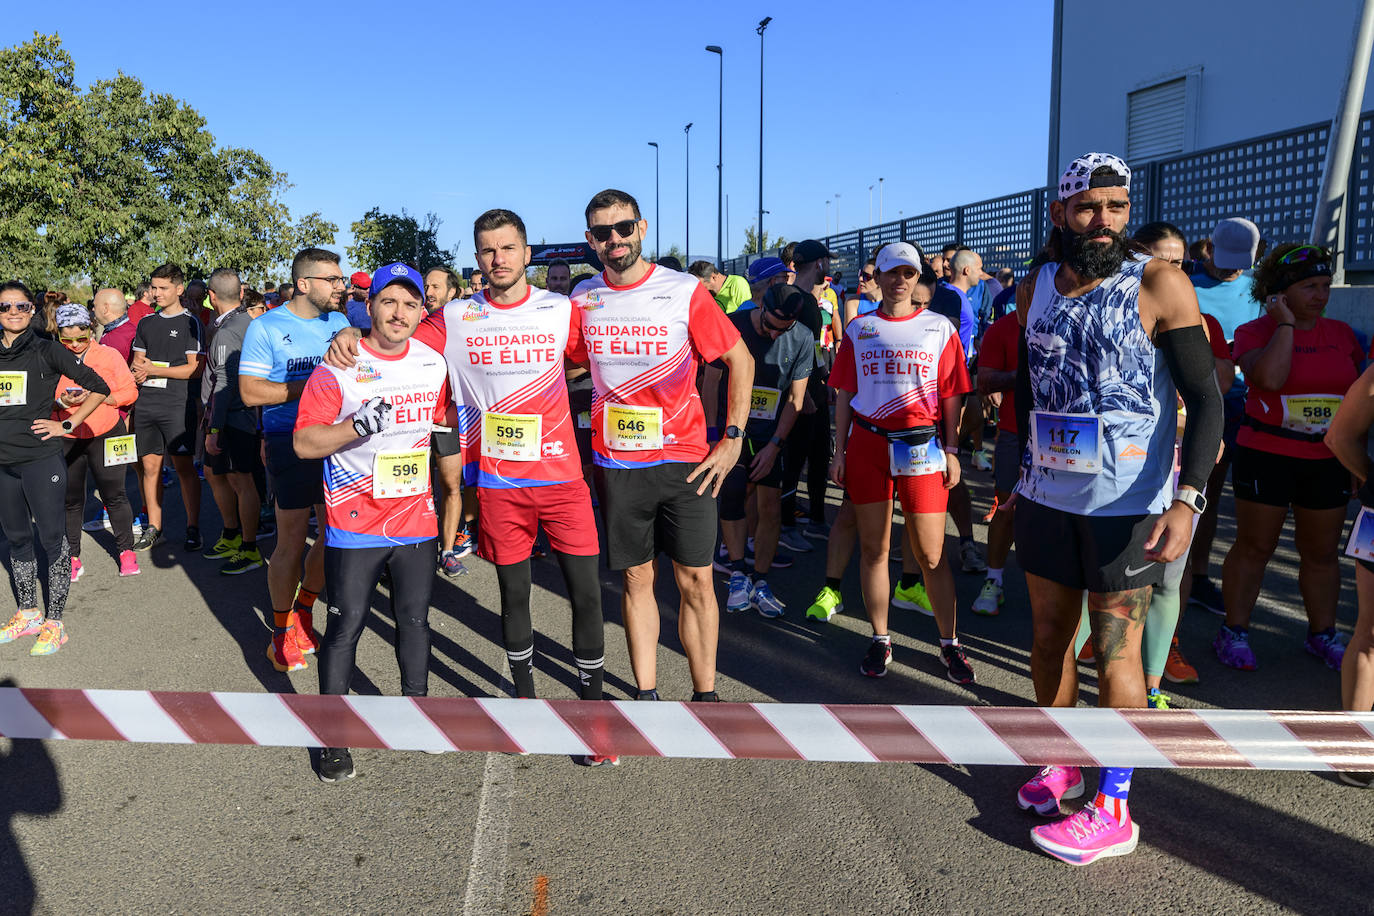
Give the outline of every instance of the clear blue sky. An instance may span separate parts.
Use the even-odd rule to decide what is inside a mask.
[[[441,216],[440,244],[459,247],[459,265],[471,266],[470,221],[488,207],[504,206],[523,215],[533,241],[579,241],[586,199],[605,186],[619,187],[638,196],[654,237],[654,152],[647,141],[660,142],[662,243],[684,244],[684,125],[691,121],[691,253],[715,255],[718,59],[704,45],[724,47],[724,189],[730,200],[726,258],[738,253],[758,208],[759,39],[754,28],[763,15],[774,16],[765,36],[765,230],[794,238],[823,235],[828,230],[869,224],[869,187],[883,177],[883,218],[891,219],[1024,190],[1045,180],[1052,5],[1046,0],[981,0],[960,4],[731,3],[713,0],[684,4],[353,2],[299,4],[284,2],[114,4],[70,2],[14,5],[6,14],[8,45],[25,40],[35,31],[59,33],[84,86],[122,70],[198,109],[219,144],[249,147],[263,154],[295,184],[285,198],[294,213],[318,210],[340,226],[339,249],[349,240],[348,225],[372,206]]]

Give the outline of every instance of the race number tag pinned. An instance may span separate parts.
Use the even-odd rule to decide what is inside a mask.
[[[781,393],[779,389],[763,387],[752,387],[748,418],[772,420],[777,414]]]
[[[481,454],[485,457],[502,460],[523,461],[537,461],[540,457],[540,448],[542,415],[503,414],[484,412],[483,419]]]
[[[1328,428],[1343,399],[1341,395],[1286,395],[1281,398],[1284,411],[1283,428],[1306,434],[1324,434]]]
[[[663,448],[662,423],[662,409],[657,407],[638,407],[607,402],[604,414],[606,444],[609,448],[617,450],[653,450]]]
[[[1075,473],[1096,474],[1101,472],[1102,428],[1100,416],[1092,414],[1068,414],[1032,411],[1032,462],[1038,467]]]
[[[1351,529],[1344,555],[1357,559],[1367,561],[1374,561],[1374,514],[1368,507],[1362,507]]]
[[[130,434],[122,436],[106,438],[104,445],[104,467],[112,467],[136,463],[137,455],[134,435]]]
[[[27,377],[27,371],[12,371],[10,372],[0,372],[0,406],[20,406],[26,404]]]
[[[141,387],[166,389],[168,380],[166,377],[158,377],[148,376]],[[169,368],[171,363],[163,361],[150,360],[150,365],[162,368]]]
[[[928,442],[919,444],[905,442],[898,440],[889,440],[890,472],[892,476],[921,476],[945,472],[947,464],[946,456],[937,437],[932,437]]]
[[[374,458],[373,475],[373,497],[381,500],[415,495],[429,491],[429,450],[380,451]]]

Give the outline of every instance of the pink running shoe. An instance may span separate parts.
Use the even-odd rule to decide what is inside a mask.
[[[84,572],[84,569],[80,559],[73,556],[70,560],[71,569],[70,580],[73,583],[77,582]]]
[[[119,555],[119,576],[124,577],[138,575],[141,571],[136,559],[136,553],[132,550],[124,550]]]
[[[1133,819],[1122,825],[1108,812],[1093,805],[1089,805],[1072,816],[1031,829],[1031,841],[1044,852],[1074,866],[1086,865],[1101,857],[1122,856],[1134,851],[1138,843],[1139,829]]]
[[[1043,816],[1058,816],[1060,799],[1076,799],[1084,794],[1084,784],[1080,768],[1074,767],[1046,766],[1020,788],[1017,797],[1018,806],[1024,810],[1031,810]]]

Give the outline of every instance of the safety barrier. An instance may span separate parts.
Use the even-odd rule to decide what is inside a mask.
[[[1018,707],[656,702],[442,698],[11,688],[0,688],[0,735],[11,738],[355,748],[691,758],[735,758],[955,764],[1111,766],[1299,770],[1374,770],[1374,713],[1237,710],[1132,710]]]

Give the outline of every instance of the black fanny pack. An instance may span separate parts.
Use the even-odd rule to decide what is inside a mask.
[[[1242,419],[1243,424],[1253,429],[1282,438],[1305,442],[1321,442],[1324,438],[1325,433],[1303,433],[1285,428],[1281,426],[1267,423],[1247,414]]]
[[[920,426],[902,430],[888,430],[881,428],[859,415],[855,415],[852,421],[855,426],[893,441],[900,441],[909,445],[925,445],[936,436],[937,431],[934,425]]]

